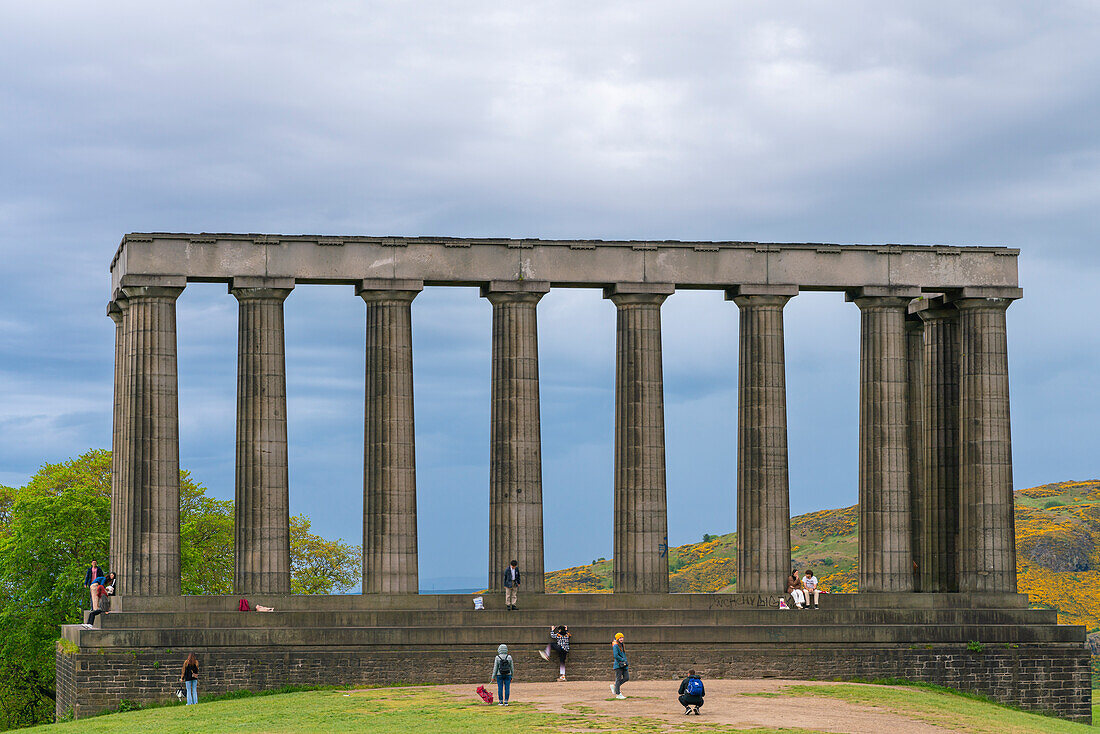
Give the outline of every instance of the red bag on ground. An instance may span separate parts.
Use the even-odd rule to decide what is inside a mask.
[[[246,612],[250,611],[250,607],[248,601],[243,598],[239,600],[238,611]]]
[[[486,690],[484,686],[479,686],[476,690],[477,694],[481,697],[484,702],[491,704],[493,703],[493,694]]]

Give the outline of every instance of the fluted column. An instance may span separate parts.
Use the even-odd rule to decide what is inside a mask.
[[[356,291],[366,302],[366,361],[364,475],[364,540],[363,593],[418,593],[418,575],[411,303],[423,287],[422,281],[400,280],[367,280]]]
[[[959,590],[965,592],[1017,592],[1006,322],[1006,310],[1011,303],[1011,298],[985,298],[963,298],[954,302],[960,313],[960,509]]]
[[[920,289],[884,288],[863,288],[849,295],[861,311],[859,473],[859,591],[864,592],[907,592],[913,590],[910,524],[910,487],[907,345],[905,326],[908,304]]]
[[[275,281],[257,278],[234,278],[229,291],[239,302],[235,505],[235,569],[234,588],[237,593],[290,593],[289,489],[287,434],[285,343],[283,303],[294,287],[291,279]]]
[[[918,317],[908,317],[905,323],[907,347],[908,423],[910,514],[913,591],[922,591],[921,580],[921,567],[925,533],[923,523],[925,507],[923,412],[924,408],[923,391],[923,365],[924,345],[923,323]]]
[[[660,324],[660,306],[674,288],[669,284],[617,284],[604,294],[617,306],[614,508],[614,591],[624,593],[668,593],[667,522],[661,329]]]
[[[959,360],[958,311],[938,298],[924,303],[917,313],[924,322],[924,490],[923,541],[921,568],[921,589],[926,592],[958,592],[957,563],[957,545],[959,526]]]
[[[108,305],[108,315],[115,324],[114,382],[113,395],[110,534],[109,557],[107,561],[107,570],[121,571],[123,563],[121,526],[125,507],[122,491],[121,472],[124,450],[122,438],[123,432],[123,406],[125,402],[126,334],[126,315],[129,305],[125,299],[117,299]]]
[[[166,279],[174,285],[124,284],[123,291],[129,303],[125,319],[125,389],[121,412],[125,417],[121,438],[124,448],[120,469],[120,498],[128,506],[119,528],[120,574],[124,593],[128,595],[178,595],[180,591],[178,389],[176,350],[176,299],[182,291],[182,279]]]
[[[544,592],[544,553],[537,322],[536,315],[537,303],[549,289],[549,283],[540,281],[492,282],[481,291],[493,306],[490,450],[488,589],[503,589],[503,572],[512,560],[517,560],[525,592]]]
[[[783,308],[798,291],[796,286],[764,286],[755,288],[740,287],[727,291],[726,297],[735,301],[740,310],[739,337],[737,489],[738,593],[781,594],[790,571],[790,528]]]

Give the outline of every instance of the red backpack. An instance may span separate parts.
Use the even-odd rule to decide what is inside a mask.
[[[245,612],[251,611],[250,606],[247,600],[243,598],[239,600],[238,611]]]

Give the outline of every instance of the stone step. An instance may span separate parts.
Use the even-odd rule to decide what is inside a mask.
[[[237,594],[214,596],[118,597],[112,600],[112,608],[119,611],[236,611],[240,598],[247,598],[252,606],[263,605],[286,611],[421,610],[472,610],[474,594],[374,595],[319,595],[313,596]],[[519,600],[521,610],[564,610],[731,609],[764,609],[775,608],[781,595],[687,593],[665,594],[614,594],[610,593],[542,594],[526,593],[521,590]],[[1021,594],[869,594],[827,594],[822,596],[822,604],[835,609],[1027,609],[1028,597]],[[484,605],[490,610],[504,608],[503,593],[482,593]]]
[[[500,610],[475,611],[397,610],[353,611],[278,611],[271,613],[212,612],[116,612],[98,617],[101,629],[268,627],[361,627],[396,626],[423,627],[461,626],[549,626],[561,623],[576,627],[610,624],[629,625],[674,625],[697,624],[756,626],[769,626],[777,624],[814,626],[844,624],[902,624],[925,625],[954,624],[1057,624],[1057,613],[1051,610],[1004,609],[994,610],[909,610],[895,609],[873,610],[839,610],[826,608],[816,610],[794,611],[742,609],[738,610],[663,609],[653,610],[522,610],[515,612]]]
[[[965,624],[919,625],[905,624],[859,625],[811,625],[778,623],[770,626],[660,625],[597,625],[576,629],[572,645],[608,645],[615,632],[623,632],[631,644],[693,644],[700,641],[717,644],[749,643],[814,645],[819,644],[888,644],[963,643],[973,640],[989,643],[1081,642],[1085,629],[1072,625]],[[214,628],[85,629],[76,624],[64,627],[66,637],[83,648],[169,648],[181,650],[196,647],[301,646],[309,647],[346,646],[445,646],[512,644],[545,646],[548,631],[544,625],[531,626],[363,627],[297,627],[281,626]]]

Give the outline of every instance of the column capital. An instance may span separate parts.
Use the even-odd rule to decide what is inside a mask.
[[[916,299],[909,304],[908,311],[910,316],[918,318],[923,322],[941,319],[952,319],[958,317],[958,311],[953,304],[946,302],[943,296],[932,296],[934,297]]]
[[[799,294],[799,287],[795,285],[771,284],[761,284],[757,285],[737,285],[725,290],[725,300],[732,300],[741,308],[748,306],[774,306],[783,307],[793,297]]]
[[[424,284],[423,280],[411,279],[363,279],[356,287],[356,295],[360,296],[365,302],[410,302],[423,290]]]
[[[661,305],[665,299],[675,291],[675,285],[664,283],[646,283],[616,283],[604,288],[604,298],[610,300],[618,307],[629,305]]]
[[[550,289],[550,281],[522,280],[524,281],[491,281],[487,284],[482,286],[480,292],[481,296],[488,299],[494,305],[501,303],[537,303]]]
[[[186,286],[187,280],[186,276],[182,275],[136,275],[128,274],[121,277],[119,285],[124,292],[129,288],[138,287],[158,287],[177,288],[181,290]]]
[[[922,293],[919,286],[899,285],[901,286],[863,286],[850,289],[845,292],[845,301],[858,303],[860,300],[897,299],[906,304],[912,300],[920,297]]]
[[[1023,298],[1023,289],[1018,287],[978,286],[970,286],[957,289],[945,294],[944,298],[946,302],[954,302],[964,300],[1017,300]]]
[[[1006,311],[1015,299],[1005,298],[981,297],[976,297],[972,298],[960,298],[951,302],[954,307],[959,310],[975,310],[986,309],[996,311]]]
[[[231,286],[227,291],[240,301],[263,300],[274,300],[280,302],[284,301],[290,294],[294,288],[256,287],[235,287]]]
[[[108,302],[106,312],[108,317],[112,319],[116,324],[120,324],[126,310],[129,308],[129,302],[124,298],[120,298]]]
[[[231,294],[234,290],[245,289],[274,289],[291,291],[295,286],[295,282],[294,278],[273,278],[258,276],[235,276],[230,279],[228,289]]]
[[[182,286],[178,287],[166,286],[145,285],[141,286],[123,286],[122,291],[127,299],[159,297],[166,297],[174,300],[181,294],[184,289]]]

